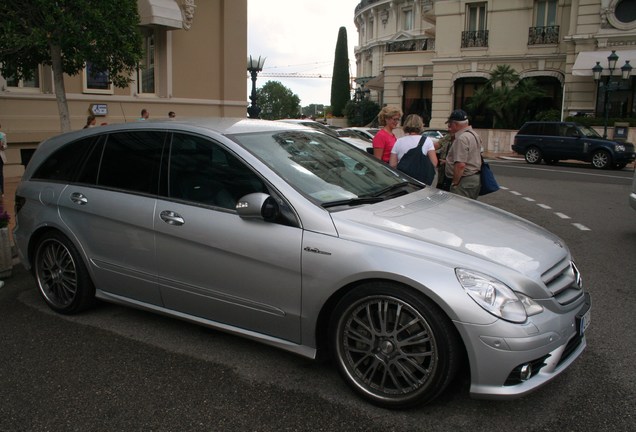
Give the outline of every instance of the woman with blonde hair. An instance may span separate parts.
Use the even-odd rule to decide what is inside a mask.
[[[399,123],[402,115],[402,111],[399,108],[390,106],[384,106],[378,115],[378,120],[380,125],[384,127],[377,133],[373,139],[373,153],[375,157],[384,161],[385,162],[389,162],[391,151],[397,139],[394,134],[393,130],[399,127]]]
[[[391,167],[398,168],[399,161],[411,150],[417,148],[421,140],[423,140],[422,147],[422,154],[429,157],[430,165],[426,160],[418,157],[417,159],[422,161],[418,164],[417,169],[412,172],[405,172],[408,174],[425,182],[426,184],[431,185],[435,175],[435,168],[438,164],[438,160],[434,144],[430,137],[423,137],[421,134],[424,126],[422,118],[416,114],[411,114],[406,117],[403,127],[405,134],[397,140],[391,151],[389,163]]]

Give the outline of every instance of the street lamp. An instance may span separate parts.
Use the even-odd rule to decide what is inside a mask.
[[[258,72],[262,71],[265,61],[265,57],[259,56],[257,60],[250,55],[247,60],[247,69],[251,76],[252,84],[252,89],[250,98],[251,104],[247,109],[248,114],[250,118],[259,118],[261,108],[257,106],[257,101],[256,84],[257,76]]]
[[[607,128],[609,113],[608,108],[610,91],[612,92],[625,89],[621,82],[611,81],[612,77],[616,68],[619,58],[614,49],[607,58],[608,62],[609,75],[605,75],[605,81],[601,82],[602,74],[604,69],[600,64],[600,62],[596,62],[596,64],[592,69],[594,79],[597,84],[598,88],[603,90],[604,94],[604,132],[603,137],[607,139]],[[621,77],[623,82],[627,82],[631,74],[632,67],[627,60],[621,68]]]

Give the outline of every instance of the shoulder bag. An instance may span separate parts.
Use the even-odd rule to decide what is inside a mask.
[[[397,169],[406,174],[430,186],[432,183],[436,172],[435,168],[427,155],[422,152],[423,145],[427,137],[426,136],[422,136],[416,148],[411,149],[404,154],[397,165]]]
[[[480,196],[489,194],[496,191],[500,189],[500,188],[490,167],[488,163],[484,161],[482,156],[481,160],[482,162],[481,166],[480,177],[481,185],[479,194]]]

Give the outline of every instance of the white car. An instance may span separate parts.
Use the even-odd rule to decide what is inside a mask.
[[[364,137],[370,140],[372,140],[377,133],[378,133],[380,129],[379,128],[361,127],[349,127],[341,129],[344,130],[348,130],[352,131],[362,137]]]
[[[338,138],[358,148],[371,154],[373,154],[373,148],[371,142],[358,137],[352,136],[341,135],[338,130],[330,128],[330,127],[316,121],[303,119],[283,119],[278,121],[280,121],[288,123],[297,124],[313,128],[314,129],[319,130],[327,134]]]

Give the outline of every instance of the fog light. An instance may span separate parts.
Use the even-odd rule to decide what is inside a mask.
[[[526,364],[522,366],[521,365],[520,374],[520,378],[522,381],[526,381],[531,377],[532,373],[532,368],[531,364]]]

